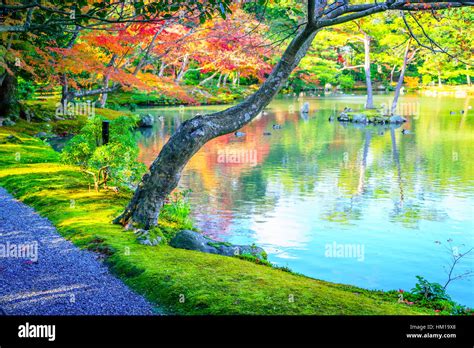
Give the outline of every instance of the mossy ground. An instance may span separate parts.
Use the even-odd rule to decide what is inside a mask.
[[[63,165],[58,162],[58,154],[42,141],[18,132],[11,128],[1,127],[0,133],[0,161],[0,184],[20,200],[33,207],[42,215],[50,219],[62,235],[80,247],[102,253],[110,268],[132,288],[170,313],[185,314],[220,314],[311,315],[389,315],[434,314],[434,310],[397,303],[397,295],[317,280],[240,259],[173,248],[167,245],[152,247],[139,244],[133,232],[125,231],[119,226],[110,222],[123,208],[132,194],[89,190],[87,180],[76,167]],[[168,232],[181,229],[180,223],[164,217],[160,221],[160,229]],[[7,135],[16,136],[20,141],[8,142]]]
[[[139,106],[143,107],[152,106],[201,105],[207,105],[228,104],[244,98],[252,92],[256,90],[257,86],[253,85],[247,86],[229,86],[219,88],[215,86],[202,87],[188,86],[185,87],[192,98],[188,100],[181,100],[176,98],[168,97],[162,94],[156,93],[140,93],[139,91],[123,92],[119,92],[111,94],[108,99],[107,106],[114,108],[125,107],[127,108]]]
[[[54,118],[56,108],[56,104],[60,100],[56,98],[50,98],[46,100],[42,100],[22,101],[21,103],[29,109],[34,112],[37,118],[31,122],[21,119],[15,120],[16,124],[13,126],[7,126],[2,128],[12,130],[30,135],[33,135],[39,132],[43,132],[56,134],[60,134],[64,132],[76,134],[85,125],[88,115],[80,115],[72,119],[56,120]],[[100,108],[93,108],[96,115],[112,120],[122,116],[130,116],[134,113],[126,110],[115,110]],[[51,119],[51,121],[43,122],[44,119]]]

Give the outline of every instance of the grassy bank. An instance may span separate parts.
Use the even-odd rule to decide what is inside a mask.
[[[30,135],[33,135],[39,132],[43,132],[56,134],[60,134],[64,132],[77,134],[86,122],[89,115],[78,115],[71,119],[55,119],[56,105],[60,100],[56,98],[51,98],[44,100],[39,100],[21,101],[22,109],[26,109],[35,115],[35,116],[31,123],[22,118],[15,120],[16,124],[13,126],[5,127],[3,128]],[[120,111],[103,108],[94,108],[95,114],[106,118],[112,120],[124,115],[130,117],[133,113],[126,110],[120,110]]]
[[[434,314],[433,310],[397,303],[397,295],[316,280],[234,258],[172,248],[166,245],[152,247],[139,244],[132,232],[124,232],[120,226],[111,224],[111,219],[119,213],[130,197],[129,193],[96,192],[88,189],[87,181],[76,167],[62,165],[58,161],[58,154],[42,141],[3,127],[0,131],[0,185],[53,222],[61,234],[83,248],[87,248],[103,254],[111,269],[131,287],[171,313],[188,314],[366,314]],[[162,218],[161,228],[181,229],[178,223]]]

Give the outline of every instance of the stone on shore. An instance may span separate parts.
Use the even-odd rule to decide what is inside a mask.
[[[170,246],[177,248],[200,251],[202,252],[216,254],[227,256],[250,255],[254,256],[261,260],[266,260],[266,254],[263,249],[254,245],[234,245],[230,243],[220,242],[207,237],[202,234],[201,233],[189,230],[182,230],[176,234],[170,242]]]
[[[140,115],[140,118],[138,122],[138,126],[144,128],[149,128],[153,127],[154,121],[154,116],[150,114],[145,114],[147,115]]]

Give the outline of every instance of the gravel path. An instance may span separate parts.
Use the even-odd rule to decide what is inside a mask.
[[[61,237],[49,220],[41,217],[31,208],[11,197],[4,189],[0,187],[0,314],[13,315],[143,315],[160,314],[160,311],[140,296],[135,293],[119,280],[109,273],[108,268],[98,260],[97,254],[77,248],[70,242]],[[15,251],[23,254],[21,258],[14,255]]]

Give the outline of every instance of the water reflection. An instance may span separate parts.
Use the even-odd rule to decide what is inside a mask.
[[[401,127],[378,127],[328,122],[329,117],[346,106],[356,109],[363,104],[364,97],[317,98],[277,100],[249,125],[241,130],[246,136],[225,135],[206,144],[187,165],[180,186],[194,190],[191,197],[196,224],[211,237],[236,243],[256,243],[268,250],[270,260],[316,278],[368,287],[387,289],[410,288],[416,280],[415,275],[420,274],[433,281],[444,282],[443,268],[449,256],[433,241],[451,238],[458,244],[473,245],[474,166],[471,156],[474,150],[474,126],[468,99],[418,97],[406,95],[401,102],[418,111]],[[141,161],[150,164],[169,137],[184,120],[217,107],[206,108],[146,110],[165,117],[144,133],[140,141]],[[355,243],[365,246],[364,262],[348,258],[327,258],[324,254],[325,245],[333,243]],[[453,297],[462,303],[474,305],[472,282],[464,280],[450,285]],[[310,102],[310,113],[299,113],[303,102]],[[473,267],[472,260],[460,266],[459,271]],[[466,110],[453,116],[449,110]],[[389,99],[379,95],[377,103]],[[281,129],[274,129],[273,124],[281,125]],[[410,134],[403,134],[402,129],[410,130]]]

